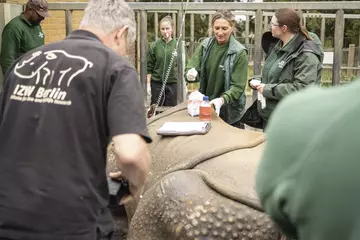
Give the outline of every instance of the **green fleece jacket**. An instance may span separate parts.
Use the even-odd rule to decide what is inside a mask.
[[[44,34],[40,25],[33,25],[28,21],[24,17],[23,13],[16,17],[9,22],[5,27],[2,33],[2,40],[1,49],[0,62],[4,76],[9,67],[10,67],[15,60],[25,53],[31,50],[40,46],[44,45]]]
[[[360,153],[360,131],[358,120],[360,116],[360,100],[358,96],[360,91],[360,79],[355,82],[344,86],[328,89],[323,89],[316,87],[312,87],[306,90],[292,95],[282,101],[274,112],[268,124],[266,134],[268,139],[256,177],[256,189],[264,209],[287,236],[293,239],[306,240],[360,240],[360,190],[360,163],[359,159]]]
[[[161,82],[165,79],[167,71],[169,71],[169,75],[166,83],[173,83],[177,82],[177,52],[175,52],[177,41],[174,39],[167,43],[161,38],[151,44],[147,57],[147,74],[151,74],[151,80],[154,81]],[[169,69],[170,62],[173,57],[173,63]]]
[[[210,100],[223,96],[225,103],[221,110],[224,114],[219,115],[223,116],[223,120],[230,124],[236,123],[243,116],[245,105],[245,89],[247,82],[247,78],[248,60],[246,48],[241,44],[232,36],[231,36],[227,45],[223,46],[218,46],[214,37],[205,39],[197,48],[194,54],[186,67],[186,73],[190,68],[195,68],[199,73],[196,80],[200,85],[199,91],[212,97]]]
[[[305,44],[312,46],[299,52],[298,50],[304,43],[306,39],[304,35],[298,33],[294,38],[289,41],[283,48],[281,40],[276,44],[267,58],[264,65],[261,81],[265,84],[263,92],[263,95],[266,99],[266,107],[262,109],[261,104],[258,104],[258,113],[267,121],[275,108],[280,100],[291,93],[312,84],[320,84],[321,78],[323,52],[315,42],[310,40]],[[288,57],[293,59],[291,61],[287,62]],[[294,58],[292,58],[294,54],[299,54]]]

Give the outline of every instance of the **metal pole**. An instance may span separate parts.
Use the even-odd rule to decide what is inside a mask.
[[[260,9],[256,11],[255,20],[255,32],[254,55],[254,61],[253,68],[254,76],[260,76],[261,74],[261,54],[262,52],[261,45],[262,27],[263,29],[262,22],[262,17],[263,13],[261,9]],[[253,91],[253,95],[252,96],[253,100],[256,100],[257,98],[257,91]]]
[[[246,16],[245,29],[245,44],[248,49],[249,49],[249,28],[250,16]]]
[[[194,30],[194,14],[190,14],[190,44],[189,53],[192,55],[194,52],[195,46],[194,41],[195,43]]]
[[[208,29],[211,29],[208,33],[208,36],[211,37],[212,36],[212,14],[209,14],[208,17]]]
[[[324,49],[325,45],[325,31],[326,23],[325,25],[326,21],[326,19],[324,16],[321,20],[321,33],[320,37],[321,43]]]
[[[341,76],[342,54],[343,43],[344,29],[344,23],[345,25],[344,16],[344,11],[340,9],[336,12],[335,28],[334,43],[334,55],[333,59],[332,80],[332,85],[338,85],[340,84]]]
[[[155,36],[155,40],[158,39],[159,27],[159,23],[158,14],[159,13],[155,12],[154,16],[154,20]]]
[[[178,37],[177,32],[177,24],[176,13],[172,13],[173,25],[174,23],[173,32],[173,38],[176,38],[177,35]]]
[[[184,89],[184,73],[183,58],[183,54],[185,42],[184,40],[185,38],[185,26],[181,27],[182,23],[182,20],[184,12],[180,10],[179,12],[178,10],[178,30],[179,42],[177,54],[178,71],[177,92],[177,102],[178,104],[183,102],[184,100],[184,93],[183,95]],[[182,36],[181,38],[180,40],[180,36]]]
[[[141,60],[140,69],[140,78],[141,84],[143,87],[144,95],[146,100],[147,94],[147,77],[146,79],[147,71],[146,67],[147,43],[148,45],[147,38],[147,13],[145,10],[141,10],[140,13],[140,62]]]
[[[140,18],[140,13],[138,10],[136,13],[137,15],[136,36],[137,34],[136,38],[136,42],[137,46],[136,50],[137,62],[137,71],[140,72],[141,63],[140,60],[141,59],[140,54],[140,43],[141,39],[140,34],[140,27],[141,23]]]
[[[66,36],[68,36],[72,31],[72,10],[67,10],[69,9],[65,10],[65,18],[66,32]]]

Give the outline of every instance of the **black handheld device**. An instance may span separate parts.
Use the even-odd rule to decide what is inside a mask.
[[[111,208],[115,208],[119,207],[119,205],[121,198],[129,194],[130,194],[129,183],[127,180],[123,179],[113,179],[109,177],[107,178],[109,189],[109,198],[108,207]]]

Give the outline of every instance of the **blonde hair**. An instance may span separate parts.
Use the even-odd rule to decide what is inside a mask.
[[[223,19],[229,22],[230,26],[233,27],[234,30],[232,31],[237,31],[236,26],[235,28],[236,22],[235,17],[230,10],[225,9],[222,9],[218,10],[213,14],[211,22],[211,28],[208,29],[208,33],[212,33],[212,29],[216,20],[221,19]]]
[[[163,22],[167,22],[173,27],[174,27],[174,23],[171,17],[171,16],[168,15],[166,16],[160,20],[160,26]]]

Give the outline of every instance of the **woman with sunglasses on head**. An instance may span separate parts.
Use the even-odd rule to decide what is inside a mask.
[[[218,10],[213,16],[211,23],[211,29],[215,36],[206,39],[200,43],[186,68],[187,73],[186,78],[188,82],[200,81],[200,86],[199,91],[210,98],[210,103],[214,105],[217,113],[224,121],[231,125],[242,129],[244,125],[240,123],[240,119],[243,114],[246,100],[245,95],[245,90],[247,79],[248,60],[246,48],[235,39],[232,34],[235,29],[235,16],[228,10]]]
[[[269,25],[273,37],[279,39],[275,46],[271,49],[267,56],[262,73],[261,82],[254,83],[250,82],[250,86],[254,89],[258,90],[262,99],[257,105],[258,112],[263,121],[263,127],[264,129],[271,114],[281,99],[291,93],[299,90],[311,84],[320,84],[321,78],[323,51],[311,38],[305,28],[301,23],[301,19],[296,11],[288,8],[284,8],[276,11]]]

